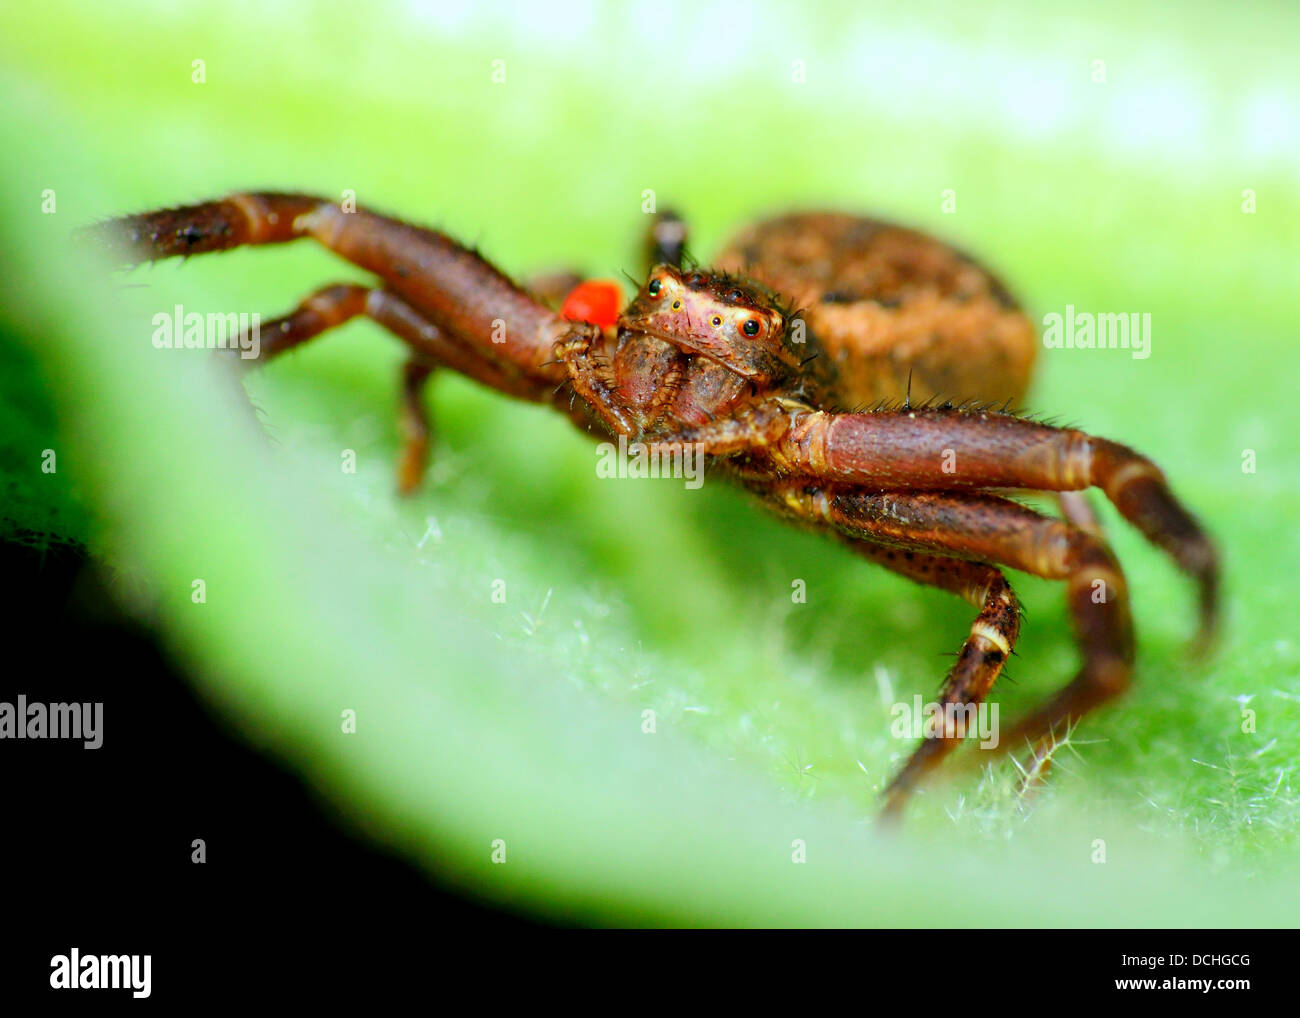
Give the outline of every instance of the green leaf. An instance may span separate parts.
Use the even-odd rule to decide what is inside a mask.
[[[1290,280],[1283,272],[1300,206],[1282,160],[1224,154],[1169,166],[1154,148],[1111,152],[1113,99],[1097,98],[1077,134],[1049,145],[995,125],[950,132],[941,102],[912,94],[901,112],[868,91],[846,125],[844,96],[823,83],[852,77],[852,51],[826,48],[801,93],[787,84],[788,53],[762,45],[776,69],[768,79],[751,68],[709,79],[709,103],[643,101],[659,67],[650,59],[611,82],[579,62],[470,27],[456,46],[445,26],[407,34],[319,19],[310,46],[282,49],[232,16],[211,13],[104,22],[54,3],[38,23],[8,12],[1,21],[0,146],[25,156],[7,169],[0,214],[11,301],[4,306],[6,517],[43,539],[85,540],[122,574],[122,595],[156,623],[235,730],[291,759],[345,815],[441,877],[517,906],[598,921],[718,924],[1283,924],[1294,920],[1300,682],[1292,597],[1300,559],[1288,512],[1300,493],[1289,407],[1295,385]],[[1076,732],[1049,785],[1030,801],[1017,796],[1010,770],[959,775],[921,796],[901,840],[873,837],[874,797],[910,746],[889,736],[889,702],[934,690],[969,621],[965,607],[867,568],[832,543],[788,529],[727,488],[597,479],[592,444],[547,409],[519,405],[450,377],[432,395],[439,444],[428,490],[404,504],[392,495],[397,346],[365,322],[343,328],[242,384],[207,358],[151,347],[152,315],[172,309],[281,312],[319,284],[361,275],[307,246],[243,252],[111,276],[67,243],[73,227],[106,216],[246,186],[342,191],[476,242],[512,275],[571,263],[605,276],[635,266],[643,188],[690,215],[701,256],[745,218],[785,204],[821,202],[879,211],[929,227],[988,257],[1037,316],[1066,306],[1151,312],[1156,323],[1150,360],[1090,351],[1044,351],[1037,406],[1149,452],[1223,543],[1228,567],[1226,640],[1208,666],[1185,663],[1192,595],[1164,559],[1107,516],[1135,596],[1142,650],[1135,692]],[[1076,662],[1058,587],[1015,576],[1029,611],[1016,667],[997,693],[1005,716],[1020,712],[1065,681]],[[1240,72],[1266,84],[1285,56],[1282,41],[1238,49],[1231,25],[1210,20],[1171,53],[1194,60],[1218,42]],[[1209,116],[1230,120],[1244,93],[1214,70]],[[1107,56],[1121,90],[1138,47],[1114,42]],[[754,108],[795,133],[762,131],[726,111]],[[609,53],[613,26],[595,26],[579,45]],[[959,20],[936,43],[968,57]],[[511,70],[495,93],[487,69],[499,54]],[[1245,186],[1262,196],[1258,215],[1240,212]],[[42,449],[57,449],[58,473],[39,474]],[[959,215],[939,212],[940,192],[957,191]],[[207,83],[190,82],[192,58],[206,59]],[[807,582],[808,604],[790,602],[792,580]],[[43,189],[57,192],[58,214],[41,213]],[[340,469],[345,448],[358,454],[355,475]],[[1243,449],[1256,452],[1257,473],[1242,472]],[[1071,84],[1068,102],[1094,101]]]

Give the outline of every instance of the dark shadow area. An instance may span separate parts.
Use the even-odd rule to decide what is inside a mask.
[[[84,953],[151,953],[155,999],[193,999],[197,988],[255,976],[272,982],[301,962],[313,972],[361,973],[430,951],[437,939],[539,929],[533,920],[488,908],[433,885],[410,865],[346,832],[295,774],[230,736],[207,712],[151,634],[119,612],[85,552],[65,546],[42,549],[6,542],[0,548],[6,666],[0,679],[0,703],[103,703],[102,747],[92,750],[73,740],[0,738],[0,764],[5,818],[0,846],[4,875],[7,950],[0,952],[0,984],[7,999],[47,995],[51,958],[75,947]],[[193,839],[204,839],[206,863],[192,862]]]

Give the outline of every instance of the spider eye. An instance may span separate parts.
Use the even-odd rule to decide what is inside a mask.
[[[678,310],[681,308],[682,304],[681,300],[676,300],[671,304],[672,310]]]
[[[728,295],[729,299],[734,302],[741,302],[744,298],[744,293],[738,289],[732,289]]]
[[[719,328],[722,322],[721,317],[715,315],[711,320],[711,325],[715,328]]]
[[[741,329],[745,335],[751,338],[759,334],[760,329],[760,324],[757,319],[751,318],[745,321]]]
[[[647,286],[647,293],[652,297],[658,296],[661,290],[661,281],[658,279],[652,279]]]

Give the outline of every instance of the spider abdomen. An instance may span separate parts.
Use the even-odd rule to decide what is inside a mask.
[[[904,399],[909,391],[913,400],[1019,400],[1030,382],[1036,347],[1036,329],[998,279],[976,262],[943,242],[918,232],[878,221],[839,213],[811,212],[789,214],[760,222],[738,234],[717,258],[718,268],[750,277],[778,292],[796,308],[832,366],[835,382],[827,397],[843,408]]]

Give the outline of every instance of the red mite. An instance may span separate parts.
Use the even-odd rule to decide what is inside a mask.
[[[590,323],[605,329],[614,328],[624,301],[619,283],[608,280],[588,280],[580,283],[569,292],[560,309],[561,316],[569,321]]]

